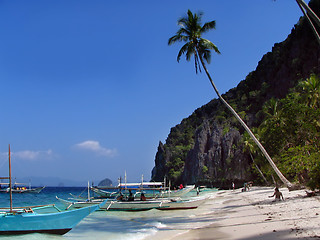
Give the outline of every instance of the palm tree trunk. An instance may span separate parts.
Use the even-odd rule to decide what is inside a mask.
[[[252,160],[255,166],[266,183],[268,186],[269,184],[269,183],[260,169],[256,163],[249,149],[249,153]]]
[[[304,8],[306,10],[302,12],[305,14],[305,11],[309,14],[319,27],[320,27],[320,20],[319,18],[306,3],[302,0],[296,0],[296,1],[298,4],[300,8]]]
[[[281,172],[277,167],[265,149],[252,132],[249,128],[232,107],[228,104],[220,94],[217,89],[209,73],[203,60],[201,55],[198,54],[203,67],[210,81],[210,82],[216,93],[220,99],[232,113],[245,129],[249,134],[250,136],[258,146],[267,159],[269,163],[279,177],[282,182],[286,185],[289,190],[293,187],[292,183],[284,177],[284,176]]]
[[[308,21],[319,44],[320,44],[320,37],[318,33],[309,16],[310,15],[320,28],[320,19],[318,17],[311,9],[303,0],[296,0],[296,3],[297,1],[299,7]]]

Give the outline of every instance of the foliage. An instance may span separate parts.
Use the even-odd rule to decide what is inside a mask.
[[[262,133],[262,138],[272,155],[276,158],[280,168],[290,179],[300,183],[305,184],[313,188],[319,188],[320,183],[319,178],[320,171],[319,167],[320,133],[320,80],[316,75],[312,75],[305,80],[300,81],[296,88],[292,89],[290,93],[284,98],[280,100],[272,99],[264,105],[263,110],[265,117],[263,122],[259,128]]]
[[[208,167],[207,166],[203,166],[202,169],[202,171],[205,175],[208,171]]]

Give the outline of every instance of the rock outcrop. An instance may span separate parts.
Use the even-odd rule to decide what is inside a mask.
[[[244,130],[217,98],[196,110],[193,114],[171,129],[165,144],[160,142],[155,160],[155,166],[152,172],[152,180],[161,181],[167,176],[177,183],[181,182],[185,184],[209,184],[219,187],[229,187],[232,181],[239,184],[250,180],[254,177],[251,168],[251,161],[248,154],[244,153],[241,140]],[[255,71],[249,73],[245,80],[241,81],[236,88],[230,90],[223,96],[245,120],[249,127],[259,126],[263,119],[260,114],[263,104],[271,98],[281,98],[285,97],[290,88],[294,87],[300,79],[307,78],[311,73],[320,74],[320,47],[313,34],[310,27],[305,19],[301,18],[298,24],[292,29],[291,33],[285,41],[275,44],[271,51],[263,56]],[[320,0],[312,0],[309,4],[320,16]]]

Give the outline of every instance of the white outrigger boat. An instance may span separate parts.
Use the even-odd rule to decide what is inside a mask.
[[[67,200],[56,197],[58,200],[66,206],[66,209],[74,209],[81,208],[98,204],[100,204],[100,210],[115,211],[143,211],[161,207],[162,202],[161,200],[139,201],[137,200],[133,201],[129,201],[111,200],[107,201],[103,204],[101,204],[103,201],[102,199],[93,199],[85,201],[77,201]]]
[[[90,190],[97,194],[99,196],[105,198],[114,198],[122,191],[130,189],[131,190],[135,191],[135,195],[136,197],[140,197],[140,193],[143,192],[146,197],[149,198],[158,198],[177,197],[181,197],[186,194],[188,193],[196,187],[193,185],[188,185],[185,187],[181,189],[175,190],[170,190],[166,187],[164,187],[162,182],[143,182],[141,183],[130,183],[120,184],[116,187],[90,187]]]
[[[88,182],[88,194],[87,199],[72,198],[67,200],[63,199],[56,196],[57,199],[66,206],[66,209],[75,209],[93,205],[100,204],[100,210],[117,211],[142,211],[149,210],[155,208],[160,207],[163,201],[157,200],[143,201],[135,200],[132,194],[132,200],[126,200],[121,193],[113,196],[121,197],[121,195],[122,200],[110,199],[95,199],[90,197],[90,188]]]
[[[172,210],[191,209],[195,209],[206,201],[206,198],[196,198],[181,200],[183,199],[166,199],[168,198],[151,200],[142,201],[138,200],[132,201],[127,201],[111,200],[107,201],[102,205],[103,199],[96,199],[85,201],[77,201],[65,200],[57,197],[58,200],[66,206],[66,209],[74,209],[81,208],[98,204],[101,204],[100,207],[100,210],[115,211],[143,211],[152,209],[165,210]]]
[[[62,199],[56,196],[57,199],[66,206],[66,209],[75,209],[96,204],[100,204],[100,210],[115,211],[143,211],[153,209],[167,210],[182,209],[191,209],[196,208],[205,201],[205,199],[195,198],[191,200],[181,200],[181,197],[194,189],[194,185],[188,186],[184,188],[176,190],[170,190],[170,183],[167,189],[162,182],[143,182],[143,179],[140,183],[119,183],[117,187],[90,187],[88,182],[88,195],[87,199],[83,198],[82,199],[76,198]],[[104,199],[90,198],[90,190],[97,194]],[[103,204],[101,204],[103,200],[107,198],[108,200]],[[125,193],[129,192],[129,196]],[[141,200],[137,200],[138,197]]]

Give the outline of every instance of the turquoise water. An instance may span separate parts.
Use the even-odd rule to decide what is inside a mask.
[[[179,224],[183,224],[183,228],[187,228],[200,223],[195,223],[192,217],[202,210],[198,208],[193,210],[165,211],[161,211],[154,209],[148,211],[134,212],[121,212],[97,211],[87,217],[68,233],[62,236],[51,235],[47,234],[30,234],[18,236],[6,236],[0,237],[1,239],[34,240],[53,240],[62,239],[83,240],[104,239],[102,240],[115,239],[131,240],[140,239],[147,239],[160,231],[168,231]],[[13,194],[13,206],[38,205],[49,204],[53,203],[63,208],[63,205],[54,197],[56,196],[67,199],[71,194],[76,195],[82,194],[85,197],[87,193],[84,188],[52,188],[48,187],[38,194],[31,193],[21,194]],[[0,207],[9,207],[9,194],[0,194]],[[196,192],[190,192],[188,196],[196,196]],[[204,191],[200,194],[206,194],[213,191]]]

